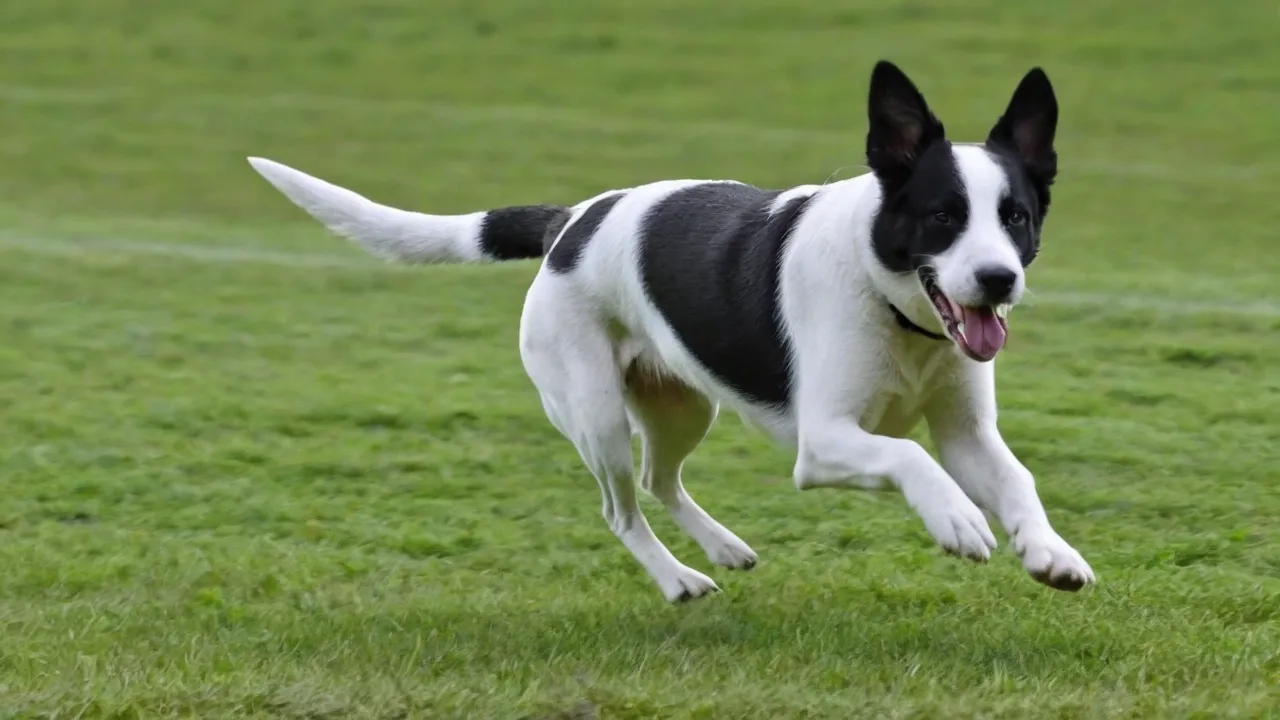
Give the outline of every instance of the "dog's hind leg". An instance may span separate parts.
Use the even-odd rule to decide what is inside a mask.
[[[528,295],[521,326],[521,352],[526,370],[538,389],[547,414],[553,425],[574,444],[583,460],[597,480],[603,497],[603,514],[611,530],[649,573],[669,601],[685,601],[719,590],[711,578],[681,563],[654,534],[638,503],[631,443],[631,427],[626,408],[623,374],[606,327],[561,278],[538,275]]]
[[[641,365],[633,364],[626,374],[628,407],[643,439],[641,485],[665,506],[679,527],[694,539],[714,564],[733,569],[751,569],[757,562],[756,553],[743,541],[704,511],[687,493],[681,479],[681,468],[686,458],[701,441],[716,418],[717,406],[705,396],[675,379],[646,371]]]

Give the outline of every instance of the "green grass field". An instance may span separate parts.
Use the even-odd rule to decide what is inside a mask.
[[[909,0],[877,3],[637,0],[353,0],[13,1],[0,8],[0,718],[1059,718],[1280,717],[1280,152],[1280,12],[1274,2]],[[981,139],[1027,67],[1043,63],[1059,90],[1061,175],[1029,302],[1013,314],[1014,335],[1000,362],[1002,431],[1036,476],[1052,521],[1098,571],[1099,586],[1078,594],[1055,593],[1031,581],[1005,546],[986,567],[944,557],[897,495],[794,491],[790,457],[726,416],[684,473],[693,496],[762,554],[752,573],[713,572],[725,593],[688,606],[669,606],[601,520],[597,485],[546,420],[518,359],[515,333],[533,263],[477,268],[390,268],[326,234],[252,172],[243,157],[263,154],[395,205],[447,213],[525,202],[573,202],[605,189],[669,177],[730,177],[776,187],[861,173],[867,75],[876,58],[891,57],[915,78],[956,139]],[[710,565],[654,502],[648,518],[676,554],[705,572]]]

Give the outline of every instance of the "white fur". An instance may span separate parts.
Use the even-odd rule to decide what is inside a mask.
[[[890,301],[919,326],[937,328],[937,321],[916,280],[890,273],[874,259],[870,243],[871,222],[880,204],[880,187],[871,174],[831,184],[791,189],[771,207],[776,212],[794,197],[813,196],[786,245],[780,280],[780,311],[792,344],[795,386],[789,410],[760,407],[722,383],[688,351],[643,290],[637,258],[643,216],[667,195],[703,180],[664,181],[629,189],[599,227],[572,273],[555,273],[544,265],[529,288],[520,324],[520,354],[551,422],[571,441],[600,484],[607,524],[670,600],[687,599],[718,590],[712,579],[678,561],[653,533],[637,501],[631,437],[639,433],[643,442],[640,482],[717,565],[747,569],[757,561],[750,547],[699,507],[683,487],[679,468],[713,423],[722,403],[797,453],[793,476],[797,487],[897,488],[946,551],[984,562],[997,544],[980,506],[1000,520],[1028,572],[1045,582],[1093,582],[1092,569],[1051,527],[1029,474],[1003,442],[996,426],[994,364],[966,360],[954,346],[900,330],[886,305]],[[393,210],[274,162],[253,159],[254,168],[325,225],[380,254],[416,262],[479,260],[477,216],[450,218]],[[936,260],[944,292],[965,299],[975,269],[995,263],[1018,269],[1018,295],[1025,283],[1017,256],[995,213],[1005,175],[979,150],[958,146],[954,152],[969,195],[972,223],[950,251]],[[942,463],[904,435],[923,418],[927,420]],[[595,202],[618,190],[578,203],[566,230]]]
[[[819,185],[803,185],[791,188],[779,194],[770,207],[770,213],[776,213],[785,207],[791,202],[796,199],[810,197],[823,187]]]
[[[480,212],[456,216],[429,215],[401,210],[375,203],[355,193],[270,160],[255,157],[248,160],[258,172],[280,191],[335,233],[361,244],[374,255],[392,261],[419,263],[458,262],[481,262],[487,260],[479,248],[479,231],[486,213]]]

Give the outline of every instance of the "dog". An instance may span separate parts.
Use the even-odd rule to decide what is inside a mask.
[[[671,602],[684,601],[720,591],[713,579],[679,561],[653,532],[639,505],[631,437],[643,438],[639,481],[718,567],[747,570],[758,562],[751,547],[700,507],[682,485],[681,466],[711,428],[722,405],[796,454],[793,476],[796,488],[896,488],[945,552],[984,563],[997,545],[983,508],[998,518],[1029,575],[1052,588],[1074,591],[1096,581],[1089,564],[1051,526],[1030,473],[1007,446],[997,428],[994,359],[1008,338],[1008,311],[1025,293],[1025,272],[1036,256],[1058,166],[1054,142],[1059,104],[1043,69],[1029,69],[983,143],[952,143],[911,78],[884,59],[874,66],[868,89],[867,174],[827,184],[768,190],[731,180],[667,180],[604,192],[572,206],[518,206],[460,215],[431,215],[390,208],[271,160],[248,158],[259,174],[330,230],[393,262],[448,263],[543,259],[523,306],[519,336],[520,356],[551,423],[573,444],[600,486],[606,523]],[[923,418],[940,460],[905,436]]]

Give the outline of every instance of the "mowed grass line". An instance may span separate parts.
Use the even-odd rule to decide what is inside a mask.
[[[919,1],[853,8],[819,3],[564,0],[551,9],[524,3],[303,1],[157,4],[48,0],[0,7],[0,380],[0,632],[0,717],[280,717],[309,718],[1272,717],[1280,703],[1280,505],[1274,449],[1280,445],[1278,273],[1274,113],[1280,70],[1272,3],[1078,3],[1072,7]],[[570,445],[547,424],[515,349],[520,305],[537,265],[389,269],[326,234],[253,174],[243,156],[271,156],[394,205],[448,213],[517,202],[572,202],[605,189],[667,177],[734,177],[774,187],[859,173],[865,72],[882,55],[904,64],[957,138],[980,139],[1026,65],[1044,63],[1063,99],[1062,175],[1043,253],[1030,274],[1043,299],[1015,312],[1012,344],[1000,360],[1002,431],[1034,473],[1054,524],[1095,566],[1101,585],[1073,596],[1032,583],[1005,547],[984,567],[944,558],[896,494],[795,493],[789,456],[725,416],[685,469],[691,494],[762,554],[751,573],[712,572],[726,592],[693,606],[669,607],[599,518],[599,492]],[[705,571],[708,563],[655,503],[645,501],[651,523],[678,556]]]
[[[0,247],[27,252],[76,258],[84,255],[159,256],[178,262],[282,265],[292,267],[321,267],[336,270],[350,268],[357,272],[366,272],[375,267],[390,272],[417,272],[412,266],[383,262],[364,253],[350,254],[264,250],[249,244],[214,245],[194,242],[156,242],[93,238],[89,239],[41,238],[0,235]],[[1271,318],[1280,317],[1280,304],[1236,297],[1241,289],[1238,283],[1213,284],[1212,279],[1188,273],[1162,273],[1161,281],[1184,287],[1192,282],[1201,296],[1156,295],[1119,291],[1080,292],[1071,290],[1048,290],[1032,289],[1020,307],[1020,315],[1045,303],[1054,306],[1111,308],[1119,307],[1176,316],[1199,314]],[[1112,279],[1122,282],[1124,274]]]

